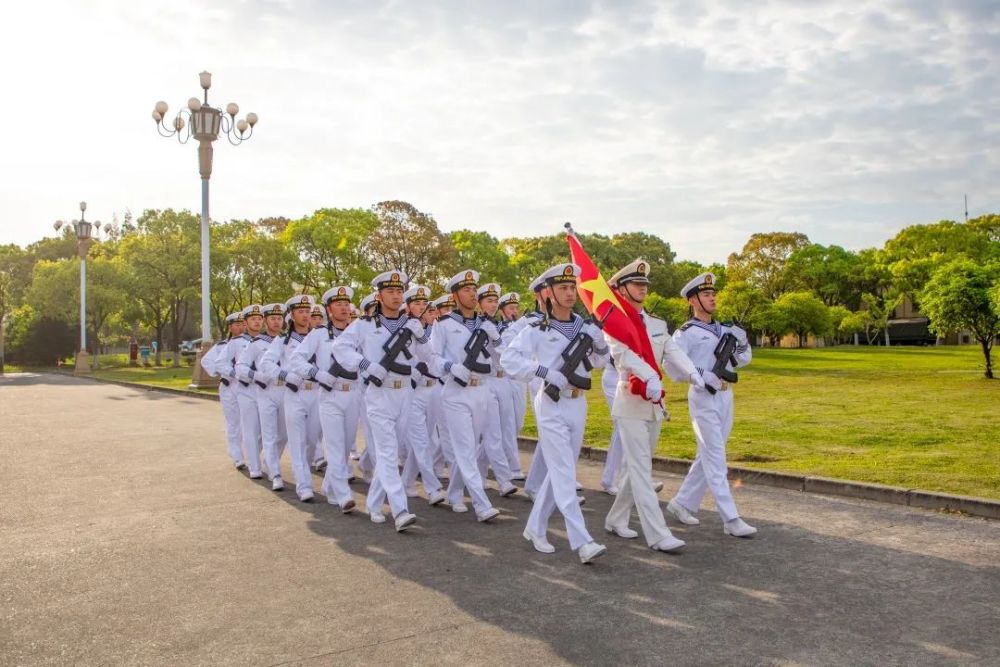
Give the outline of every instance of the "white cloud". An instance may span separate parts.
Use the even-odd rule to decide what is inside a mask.
[[[994,3],[880,3],[867,10],[854,3],[528,2],[177,2],[168,3],[80,2],[25,3],[10,11],[0,34],[0,57],[10,64],[0,122],[6,130],[0,168],[4,220],[0,241],[31,242],[86,197],[98,217],[150,207],[199,207],[195,149],[157,138],[149,113],[155,100],[165,98],[175,110],[198,91],[196,73],[205,67],[214,73],[213,102],[236,101],[261,115],[259,130],[247,146],[217,146],[212,203],[215,218],[303,215],[320,206],[365,206],[385,198],[403,198],[434,214],[444,228],[483,228],[498,236],[555,232],[567,218],[581,231],[643,230],[663,235],[684,258],[722,260],[756,231],[799,229],[817,241],[859,247],[878,244],[906,224],[960,216],[962,194],[969,191],[973,212],[1000,209],[995,109],[1000,101],[1000,17]]]

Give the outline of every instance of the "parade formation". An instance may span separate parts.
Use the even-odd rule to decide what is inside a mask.
[[[691,307],[691,318],[670,335],[666,322],[644,311],[650,265],[640,257],[604,281],[591,265],[570,262],[554,265],[531,282],[532,304],[522,315],[522,298],[469,268],[448,279],[441,297],[396,269],[382,272],[371,281],[372,293],[357,301],[350,285],[334,285],[319,298],[296,293],[284,303],[252,304],[227,317],[228,335],[202,358],[203,369],[219,379],[227,451],[235,467],[257,480],[266,475],[274,492],[285,491],[280,459],[288,448],[293,488],[300,502],[314,502],[313,473],[324,475],[318,492],[346,515],[358,510],[350,484],[361,479],[369,483],[365,507],[371,523],[385,524],[387,506],[396,531],[404,532],[418,521],[413,504],[422,491],[428,505],[466,514],[471,508],[477,523],[489,523],[500,514],[486,491],[491,474],[501,498],[522,492],[534,503],[521,535],[540,553],[554,553],[546,532],[555,509],[563,516],[570,546],[586,564],[607,552],[586,527],[575,469],[582,445],[593,369],[604,369],[601,388],[611,408],[614,430],[601,487],[616,498],[604,521],[605,532],[626,540],[640,537],[629,525],[634,507],[643,538],[651,549],[673,553],[686,545],[671,533],[657,495],[663,486],[652,477],[652,460],[665,416],[663,379],[686,385],[698,454],[678,492],[665,507],[674,520],[693,527],[706,490],[712,493],[727,535],[746,538],[757,531],[739,517],[726,475],[726,442],[733,423],[732,384],[753,356],[744,330],[715,320],[715,276],[703,272],[680,291]],[[537,426],[538,444],[526,476],[521,468],[517,440],[530,402]],[[578,300],[591,315],[581,316]],[[359,430],[365,447],[358,452]]]

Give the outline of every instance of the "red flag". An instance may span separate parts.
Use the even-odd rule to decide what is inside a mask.
[[[586,309],[597,319],[602,322],[606,333],[624,344],[649,364],[662,380],[662,373],[653,353],[650,339],[641,316],[629,302],[620,298],[603,277],[567,223],[567,238],[573,263],[580,265],[579,292]],[[646,383],[633,375],[629,379],[631,393],[646,398]]]

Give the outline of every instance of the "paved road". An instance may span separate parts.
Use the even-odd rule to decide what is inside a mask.
[[[360,514],[345,516],[323,502],[305,506],[233,470],[226,459],[217,403],[54,376],[10,376],[0,379],[1,450],[6,471],[0,495],[0,664],[208,664],[212,665],[345,664],[523,665],[580,664],[999,664],[1000,658],[1000,523],[748,485],[736,491],[739,506],[762,533],[753,541],[724,537],[717,514],[702,512],[702,527],[676,530],[690,545],[682,555],[659,555],[640,544],[606,536],[611,553],[591,567],[580,566],[557,525],[554,556],[537,555],[519,536],[530,505],[525,498],[501,499],[502,517],[495,525],[477,525],[472,517],[414,502],[420,525],[402,536]],[[582,464],[588,526],[598,532],[610,500],[596,489],[598,468]],[[667,476],[664,499],[681,480]]]

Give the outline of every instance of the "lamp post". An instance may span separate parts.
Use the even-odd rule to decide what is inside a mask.
[[[235,103],[229,103],[224,111],[208,105],[208,91],[211,86],[211,74],[206,71],[199,74],[200,84],[203,91],[203,100],[193,97],[188,100],[186,109],[180,110],[168,125],[165,118],[169,107],[165,101],[157,102],[152,113],[159,135],[166,137],[176,136],[180,143],[185,143],[193,136],[199,143],[198,153],[201,184],[201,345],[196,357],[190,389],[212,388],[218,381],[203,372],[200,361],[203,355],[211,346],[210,287],[209,184],[212,171],[213,142],[217,140],[221,129],[232,145],[238,145],[252,136],[258,117],[256,113],[248,113],[245,118],[236,120],[240,107]]]
[[[86,344],[86,259],[92,240],[92,233],[94,229],[99,230],[101,225],[100,221],[90,222],[85,220],[86,202],[81,201],[79,205],[81,213],[80,219],[69,222],[74,228],[78,242],[78,253],[80,260],[80,343],[75,363],[75,374],[89,374],[91,370]],[[57,232],[66,224],[61,219],[53,225]]]

